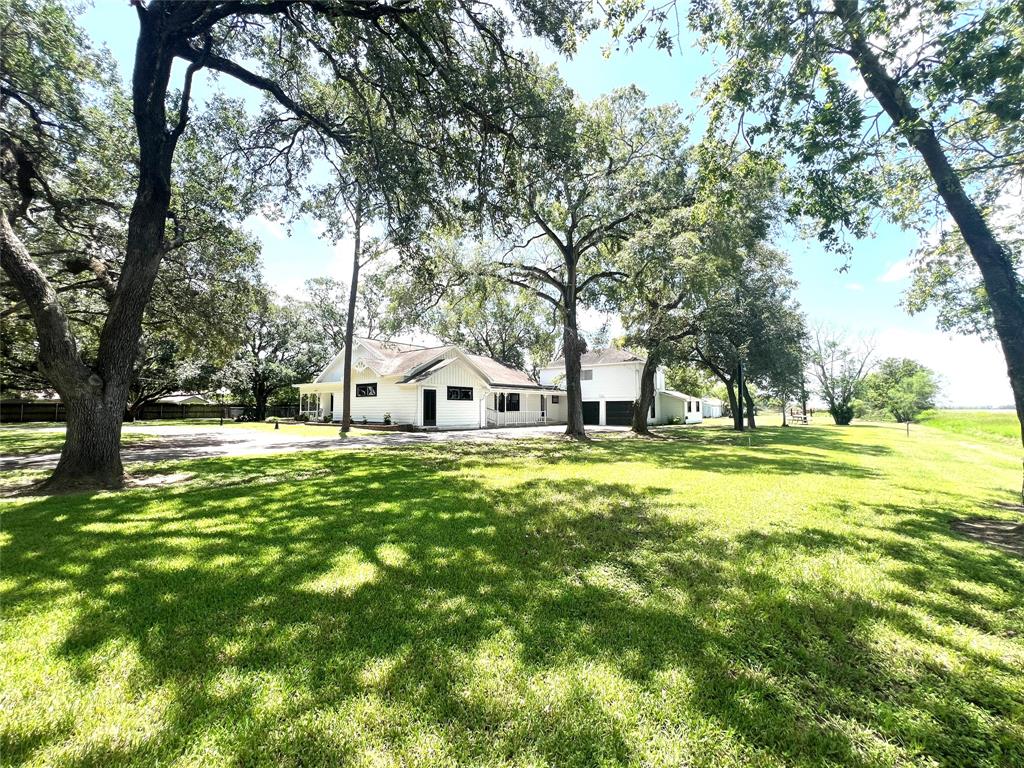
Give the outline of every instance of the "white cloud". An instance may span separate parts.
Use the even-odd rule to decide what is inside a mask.
[[[877,278],[878,282],[886,283],[897,282],[904,280],[910,276],[912,269],[912,265],[910,259],[904,259],[889,264],[887,270]]]
[[[851,291],[863,291],[864,288],[863,285],[857,282],[853,282],[846,284],[846,288]]]
[[[244,222],[245,227],[251,231],[259,237],[268,237],[277,240],[285,240],[287,236],[287,232],[281,223],[268,217],[264,212],[250,216]]]

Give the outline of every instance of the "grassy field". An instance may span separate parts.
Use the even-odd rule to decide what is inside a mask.
[[[9,765],[310,766],[904,766],[1020,766],[1024,755],[1024,560],[950,532],[952,517],[1007,516],[1019,478],[1019,452],[1005,443],[893,426],[762,428],[749,439],[719,428],[677,429],[665,441],[605,438],[583,446],[554,441],[470,444],[196,461],[151,467],[146,471],[191,473],[180,487],[3,502],[0,754]]]
[[[924,413],[919,419],[920,423],[962,436],[981,439],[993,439],[1018,445],[1021,441],[1021,428],[1015,412],[1009,411],[948,410],[935,410]]]
[[[65,441],[65,436],[63,430],[55,431],[47,428],[57,425],[47,424],[46,427],[0,427],[0,456],[19,456],[60,452]],[[129,445],[159,438],[152,435],[136,432],[127,432],[122,434],[122,445]]]

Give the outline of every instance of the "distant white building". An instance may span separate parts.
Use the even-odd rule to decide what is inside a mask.
[[[704,418],[719,418],[723,416],[724,402],[719,399],[706,396],[702,398],[702,413]]]
[[[584,423],[588,425],[631,425],[633,404],[639,399],[642,372],[647,359],[627,350],[611,348],[586,352],[581,359],[581,385]],[[655,397],[648,418],[648,424],[685,423],[697,423],[703,420],[701,399],[665,387],[665,368],[660,366],[655,375]],[[545,385],[564,387],[565,369],[564,357],[552,361],[540,369],[540,382]]]

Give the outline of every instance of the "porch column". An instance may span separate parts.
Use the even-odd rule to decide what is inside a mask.
[[[323,413],[329,417],[331,417],[330,410],[330,393],[320,392],[318,395],[318,407]]]

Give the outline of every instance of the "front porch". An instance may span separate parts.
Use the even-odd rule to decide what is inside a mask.
[[[498,411],[488,408],[486,412],[485,427],[492,427],[542,425],[552,423],[546,411]]]
[[[340,422],[342,417],[340,390],[337,398],[331,396],[335,393],[327,392],[302,392],[300,389],[298,415],[309,421],[324,422]],[[335,398],[338,406],[336,411],[333,407]]]
[[[564,393],[542,393],[532,390],[501,389],[492,391],[486,400],[484,427],[495,428],[514,426],[534,426],[564,423]]]

